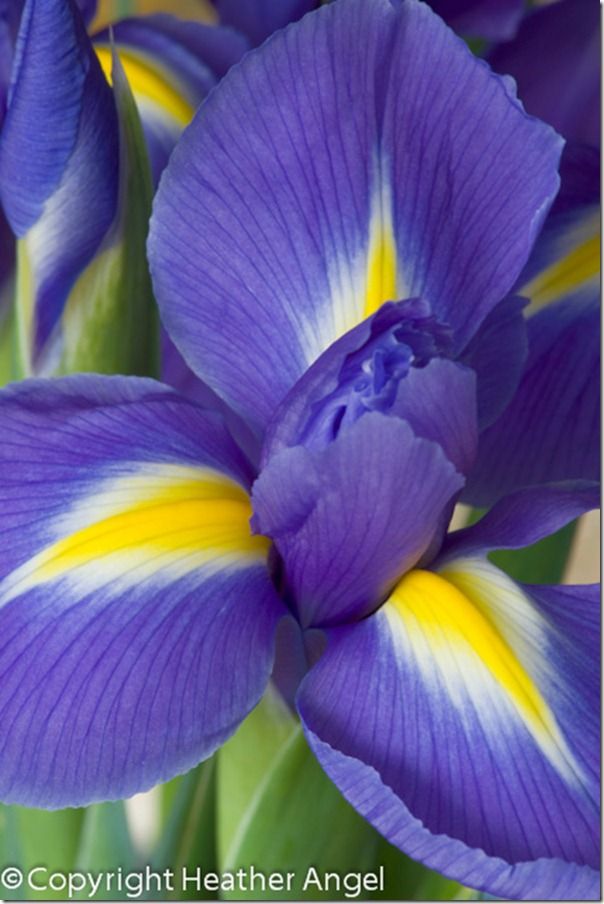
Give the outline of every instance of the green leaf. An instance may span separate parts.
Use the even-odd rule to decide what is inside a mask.
[[[3,296],[0,300],[0,309],[4,309],[4,313],[0,318],[0,387],[5,385],[16,378],[15,348],[14,347],[15,329],[14,306],[11,300],[5,300]]]
[[[156,898],[179,900],[204,900],[215,898],[215,894],[204,894],[191,885],[182,888],[181,879],[183,868],[192,873],[200,864],[207,871],[216,871],[216,798],[215,785],[216,767],[215,760],[211,759],[166,786],[167,796],[170,803],[158,845],[151,859],[152,868],[159,871],[170,869],[174,874],[173,891],[158,892]]]
[[[13,807],[0,805],[0,872],[9,867],[22,868],[23,860],[23,855],[16,809]],[[0,887],[0,893],[4,900],[23,900],[27,894],[27,889],[23,883],[14,889],[7,888],[6,886]]]
[[[243,723],[235,734],[218,752],[217,797],[217,837],[219,862],[223,863],[241,824],[246,820],[249,808],[253,808],[257,790],[269,772],[283,745],[297,727],[298,721],[290,711],[277,691],[270,684],[263,699]]]
[[[137,859],[128,826],[124,803],[119,801],[93,805],[85,809],[75,865],[76,869],[85,873],[89,872],[95,875],[102,872],[111,872],[120,867],[127,873],[135,868]],[[77,899],[87,900],[91,899],[106,900],[114,900],[117,894],[105,887],[92,896],[84,891],[73,896]]]
[[[49,811],[12,806],[0,809],[2,823],[5,827],[4,849],[7,855],[2,857],[2,865],[16,865],[25,873],[35,867],[47,867],[49,876],[51,872],[68,872],[74,869],[84,814],[82,809],[69,809]],[[65,892],[58,890],[37,890],[29,886],[23,886],[17,897],[28,900],[63,900]],[[38,874],[35,879],[36,884],[43,885],[47,881],[48,875]],[[10,894],[3,889],[2,894],[8,898]]]
[[[363,873],[372,869],[375,859],[378,836],[345,800],[324,773],[308,747],[300,727],[296,727],[283,744],[252,797],[222,862],[222,870],[234,872],[254,868],[266,874],[275,873],[284,878],[284,888],[266,887],[259,881],[252,889],[248,876],[232,890],[223,890],[221,897],[227,899],[264,900],[329,900],[343,896],[341,884],[345,875]],[[249,754],[250,764],[256,752],[251,748]]]
[[[384,889],[372,895],[373,899],[398,901],[407,900],[457,900],[459,895],[474,894],[474,892],[465,888],[458,883],[435,872],[408,857],[381,837],[377,847],[376,864],[383,866],[385,880]]]
[[[120,127],[120,144],[121,150],[119,199],[117,219],[103,248],[80,278],[70,296],[63,315],[64,353],[60,369],[62,373],[90,370],[106,373],[156,375],[158,371],[159,351],[159,328],[146,257],[146,243],[153,191],[147,152],[138,111],[119,58],[114,53],[112,77]]]
[[[146,257],[146,241],[152,201],[152,182],[144,137],[137,108],[119,60],[114,53],[112,77],[120,131],[119,199],[115,220],[93,260],[77,279],[68,297],[61,319],[61,347],[57,362],[47,376],[86,371],[157,376],[159,365],[159,328]],[[30,340],[34,287],[26,237],[17,243],[18,270],[17,281],[17,337],[19,376],[31,376]]]

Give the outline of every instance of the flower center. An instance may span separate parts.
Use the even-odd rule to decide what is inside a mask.
[[[335,439],[342,427],[353,423],[370,410],[396,414],[396,403],[399,386],[411,369],[425,367],[434,357],[448,357],[452,345],[451,330],[429,313],[426,304],[416,298],[388,307],[386,324],[378,322],[370,338],[358,349],[347,356],[339,372],[336,388],[313,406],[300,438],[306,447],[322,448]],[[394,312],[397,316],[396,322],[388,324]]]

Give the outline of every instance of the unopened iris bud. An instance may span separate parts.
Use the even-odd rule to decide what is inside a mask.
[[[115,79],[114,91],[109,87],[87,35],[79,10],[73,3],[45,3],[29,0],[23,10],[7,110],[0,146],[0,192],[9,223],[18,239],[18,269],[16,295],[18,374],[57,374],[72,370],[147,372],[152,371],[154,323],[151,292],[146,270],[144,246],[151,191],[140,124],[124,78]]]

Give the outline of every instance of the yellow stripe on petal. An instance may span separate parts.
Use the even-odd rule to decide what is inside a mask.
[[[252,535],[249,524],[252,511],[248,495],[238,484],[218,472],[207,469],[182,468],[168,465],[159,465],[142,473],[111,479],[99,492],[78,503],[75,509],[57,522],[62,532],[72,525],[75,529],[53,543],[7,578],[0,589],[0,605],[33,587],[74,574],[83,569],[89,590],[107,583],[108,578],[132,580],[136,583],[148,576],[161,574],[172,579],[201,568],[217,569],[247,567],[251,564],[265,562],[270,544],[266,538]]]
[[[598,213],[590,222],[590,237],[579,241],[570,252],[541,272],[519,290],[520,294],[529,298],[531,302],[529,310],[536,310],[577,291],[591,282],[597,285],[599,281],[601,248]]]
[[[139,102],[150,102],[157,106],[183,128],[190,122],[195,111],[193,105],[186,99],[184,87],[176,84],[175,79],[169,71],[157,64],[155,60],[151,63],[145,56],[132,50],[117,46],[118,55],[135,98]],[[97,45],[95,51],[106,77],[111,85],[112,57],[110,48]]]
[[[440,574],[419,570],[408,573],[394,589],[386,609],[391,619],[393,611],[400,620],[415,658],[423,672],[429,674],[440,673],[454,703],[461,705],[471,700],[477,713],[488,723],[493,717],[493,689],[503,694],[552,765],[569,780],[577,780],[577,770],[552,713],[538,686],[535,675],[543,676],[547,670],[547,660],[535,661],[535,645],[529,651],[528,636],[543,648],[543,626],[539,615],[514,583],[488,563],[458,563]],[[531,653],[533,660],[529,669],[527,658]]]
[[[393,204],[391,187],[385,172],[387,168],[376,160],[367,222],[364,226],[361,247],[352,253],[350,248],[336,248],[328,263],[328,295],[325,301],[325,311],[319,319],[314,316],[300,328],[306,350],[308,365],[312,364],[331,344],[377,311],[385,302],[405,299],[409,294],[403,280],[399,264],[393,218]]]
[[[364,316],[367,317],[374,313],[387,301],[396,301],[400,297],[397,291],[397,252],[392,219],[392,204],[390,192],[383,183],[375,194],[370,220]]]

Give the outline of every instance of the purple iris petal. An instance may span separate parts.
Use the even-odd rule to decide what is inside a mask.
[[[420,300],[414,299],[396,304],[388,303],[374,316],[338,340],[307,372],[286,397],[277,411],[268,431],[264,454],[265,461],[277,445],[303,444],[308,448],[321,448],[334,440],[341,429],[353,423],[366,412],[398,413],[399,389],[414,370],[423,369],[435,358],[446,356],[451,350],[451,331],[432,316],[429,306]]]
[[[501,413],[512,398],[519,384],[527,354],[526,323],[522,312],[528,303],[526,299],[510,297],[498,305],[487,317],[460,357],[460,361],[466,364],[476,372],[478,396],[478,422],[481,430],[490,425]]]
[[[161,342],[161,351],[162,365],[161,370],[162,382],[176,389],[178,393],[194,401],[203,408],[220,413],[227,427],[239,446],[246,454],[255,467],[259,464],[260,452],[259,443],[242,419],[237,416],[215,393],[198,378],[188,366],[166,332],[162,329]]]
[[[567,139],[598,146],[600,141],[600,5],[597,0],[560,0],[530,11],[526,16],[514,40],[496,47],[489,57],[489,62],[498,73],[512,75],[518,84],[518,93],[528,112],[550,123]]]
[[[94,46],[109,51],[112,39],[119,54],[131,57],[149,67],[158,79],[179,95],[190,107],[190,117],[218,80],[247,51],[249,44],[245,37],[232,29],[181,20],[166,13],[142,17],[123,19],[93,36]],[[162,104],[160,97],[144,92],[138,93],[138,86],[135,79],[131,86],[138,103],[154,180],[156,185],[186,122],[177,117],[170,104]]]
[[[477,438],[476,417],[476,381],[473,372],[448,358],[451,351],[451,331],[433,316],[428,305],[419,298],[398,303],[387,303],[374,315],[334,343],[302,377],[279,406],[268,429],[263,449],[263,463],[279,449],[298,444],[313,448],[322,448],[334,440],[341,429],[373,409],[408,421],[417,436],[439,443],[449,459],[461,473],[468,473],[475,456]],[[492,359],[490,369],[496,371],[500,361]]]
[[[600,363],[600,312],[598,300],[578,300],[571,298],[532,316],[528,322],[530,350],[527,367],[516,395],[499,420],[481,436],[476,466],[470,477],[464,498],[476,505],[486,505],[515,488],[532,484],[580,478],[597,480],[600,472],[600,399],[599,383]]]
[[[110,26],[115,42],[148,53],[174,72],[185,89],[196,92],[201,97],[237,62],[249,48],[249,43],[243,35],[230,28],[208,25],[198,22],[182,20],[172,15],[160,13],[141,17],[121,19]],[[107,28],[93,35],[94,42],[109,42],[111,31]]]
[[[297,702],[311,748],[342,793],[389,841],[423,863],[463,883],[508,898],[556,899],[595,898],[599,895],[598,793],[598,697],[599,619],[596,588],[522,588],[484,560],[451,562],[452,573],[415,572],[402,581],[382,610],[359,624],[328,630],[328,649],[303,682]],[[531,699],[532,711],[509,676],[513,673]]]
[[[517,491],[502,499],[474,525],[457,531],[449,535],[443,549],[443,557],[448,558],[453,556],[472,555],[492,549],[520,548],[531,545],[557,531],[576,518],[599,505],[599,485],[595,482],[569,482],[551,485],[531,487]]]
[[[98,4],[98,0],[75,0],[80,10],[83,19],[87,26],[90,25],[97,11]]]
[[[130,795],[192,767],[224,741],[261,697],[271,669],[275,629],[285,611],[276,597],[266,566],[267,543],[249,533],[249,466],[218,418],[154,381],[90,376],[53,381],[28,381],[3,392],[0,402],[3,438],[0,456],[2,558],[0,580],[0,708],[4,729],[0,745],[0,795],[3,800],[49,808]]]
[[[482,38],[494,41],[510,39],[514,36],[523,16],[525,8],[524,0],[430,0],[430,6],[456,31],[464,36]]]
[[[306,13],[318,5],[318,0],[214,0],[221,22],[226,25],[232,26],[247,36],[255,46],[260,44],[275,31],[300,18]]]
[[[11,73],[14,51],[22,8],[22,3],[17,0],[0,0],[0,131],[6,109],[7,97],[10,84]]]
[[[567,144],[564,149],[561,160],[560,168],[561,186],[551,211],[551,215],[547,225],[549,229],[552,220],[560,214],[570,211],[578,211],[589,205],[598,204],[600,199],[600,155],[597,149],[589,146],[573,144]]]
[[[287,592],[304,626],[355,619],[375,609],[398,576],[414,565],[434,542],[441,528],[443,512],[464,483],[437,443],[418,438],[404,421],[371,411],[340,433],[333,443],[317,451],[299,445],[274,454],[253,487],[254,526],[274,540],[283,562]]]
[[[438,319],[452,328],[457,352],[465,346],[485,317],[515,284],[558,186],[557,164],[562,142],[552,131],[525,114],[507,82],[494,76],[424,4],[383,0],[338,0],[272,37],[263,49],[250,52],[207,99],[172,157],[156,199],[148,252],[163,320],[182,353],[204,380],[261,433],[284,395],[324,349],[387,301],[408,297],[424,297]]]
[[[501,496],[521,486],[570,479],[598,479],[600,450],[600,340],[600,190],[599,153],[589,147],[567,146],[561,162],[562,187],[516,290],[532,302],[527,309],[528,353],[521,380],[511,402],[498,419],[481,435],[477,460],[464,494],[467,500],[479,505],[488,505]],[[489,370],[496,377],[505,374],[506,368]],[[486,348],[475,343],[479,355]],[[510,366],[507,373],[516,376]]]

